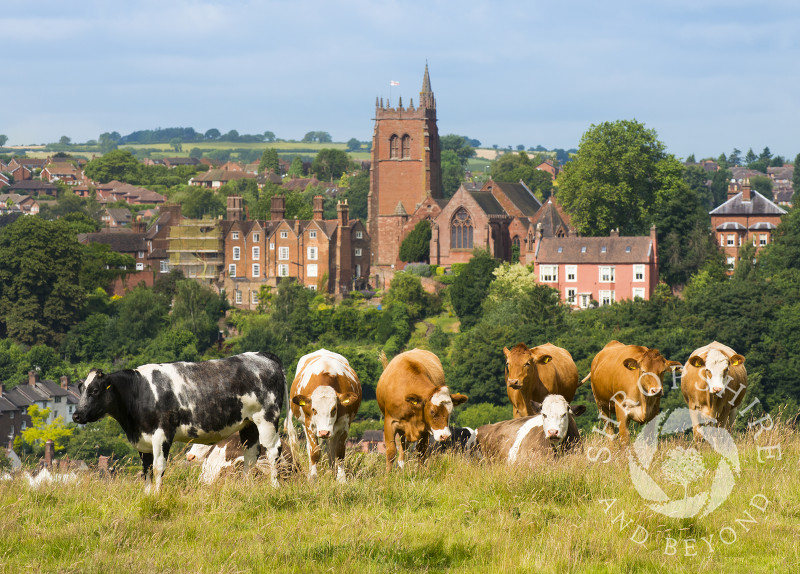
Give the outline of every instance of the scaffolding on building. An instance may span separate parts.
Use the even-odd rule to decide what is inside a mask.
[[[168,254],[170,269],[180,269],[187,278],[205,279],[212,280],[218,279],[224,263],[223,241],[222,230],[218,220],[210,219],[182,219],[180,224],[170,227]]]

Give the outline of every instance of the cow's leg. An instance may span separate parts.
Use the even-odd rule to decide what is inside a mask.
[[[151,453],[140,452],[140,458],[142,462],[142,477],[145,482],[145,492],[149,493],[151,489],[152,468],[153,464],[153,454]]]
[[[277,430],[277,422],[278,416],[276,415],[274,421],[268,420],[264,411],[255,414],[252,418],[258,429],[260,443],[265,449],[266,454],[270,470],[270,477],[272,486],[278,488],[278,459],[280,443],[280,439]]]
[[[405,465],[405,460],[407,447],[407,443],[405,434],[400,433],[398,438],[398,465],[402,470]]]
[[[245,450],[244,454],[245,472],[246,474],[252,467],[257,462],[260,448],[258,428],[253,424],[249,424],[240,430],[239,433],[242,446]]]
[[[160,491],[162,482],[163,474],[165,470],[167,458],[172,440],[171,435],[168,439],[166,432],[162,429],[157,429],[153,434],[152,444],[153,446],[153,461],[154,489],[157,494]]]
[[[619,402],[615,401],[615,411],[617,420],[619,424],[619,441],[621,446],[627,446],[629,441],[628,420],[627,414],[624,408]]]
[[[309,460],[309,468],[308,481],[311,482],[315,481],[318,477],[317,465],[321,456],[321,448],[316,438],[310,429],[307,423],[304,423],[304,430],[306,438],[306,443]]]
[[[729,412],[727,416],[727,420],[725,422],[726,429],[729,431],[732,431],[738,411],[738,406],[736,407],[732,407]]]
[[[702,431],[700,427],[700,415],[699,411],[695,408],[690,407],[689,412],[690,417],[692,425],[693,435],[693,440],[697,441],[701,440],[702,436]]]
[[[387,473],[391,472],[393,462],[394,462],[397,450],[395,440],[395,430],[390,419],[386,416],[384,423],[384,439],[386,459],[386,465]]]
[[[347,482],[344,469],[344,459],[345,455],[347,438],[350,424],[350,420],[348,416],[344,416],[339,418],[334,426],[333,432],[328,444],[328,449],[329,461],[332,469],[336,468],[336,480],[341,483]]]
[[[429,442],[429,436],[430,436],[428,432],[423,432],[417,444],[417,452],[419,453],[419,457],[420,465],[423,465],[426,461]]]

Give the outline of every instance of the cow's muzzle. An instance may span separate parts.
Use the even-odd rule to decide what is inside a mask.
[[[559,431],[556,429],[549,429],[548,432],[548,439],[553,440],[557,440],[559,437]]]
[[[78,412],[74,413],[72,417],[73,421],[74,422],[78,424],[85,424],[85,420]]]
[[[320,438],[328,438],[330,435],[330,431],[326,430],[321,430],[317,431],[317,436]]]
[[[517,390],[521,389],[524,386],[520,383],[519,379],[508,379],[507,384],[510,388]]]

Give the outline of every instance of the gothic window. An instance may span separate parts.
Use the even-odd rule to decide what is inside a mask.
[[[515,236],[512,240],[512,246],[519,248],[520,248],[521,242],[519,236]]]
[[[410,148],[410,135],[404,135],[402,139],[402,159],[408,159],[411,157]]]
[[[451,248],[458,249],[473,249],[473,227],[471,219],[467,211],[462,206],[455,213],[451,222]]]
[[[400,140],[397,135],[392,135],[390,139],[390,159],[399,159],[400,155],[400,151],[399,147],[400,143]]]
[[[556,233],[556,237],[561,238],[565,237],[565,232],[563,228],[564,227],[559,227]]]

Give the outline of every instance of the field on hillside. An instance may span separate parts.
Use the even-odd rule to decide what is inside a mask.
[[[159,496],[144,495],[140,481],[128,475],[105,480],[87,475],[76,484],[45,486],[32,491],[22,479],[0,482],[0,572],[304,572],[308,571],[389,572],[403,571],[524,572],[793,572],[800,568],[800,479],[798,475],[799,438],[796,432],[784,428],[754,436],[750,434],[736,436],[741,470],[728,499],[706,518],[671,519],[650,510],[633,486],[625,453],[617,452],[608,463],[590,461],[606,443],[598,436],[589,437],[582,452],[513,469],[453,455],[436,457],[421,469],[413,460],[404,471],[386,477],[381,455],[348,454],[349,483],[337,485],[327,470],[312,488],[300,477],[286,481],[275,491],[263,477],[232,475],[211,486],[198,485],[198,469],[171,461],[165,477],[165,488]],[[781,458],[759,460],[758,446],[781,445]],[[715,454],[707,445],[697,448],[708,467],[713,469]],[[685,439],[675,439],[664,447],[691,447]]]

